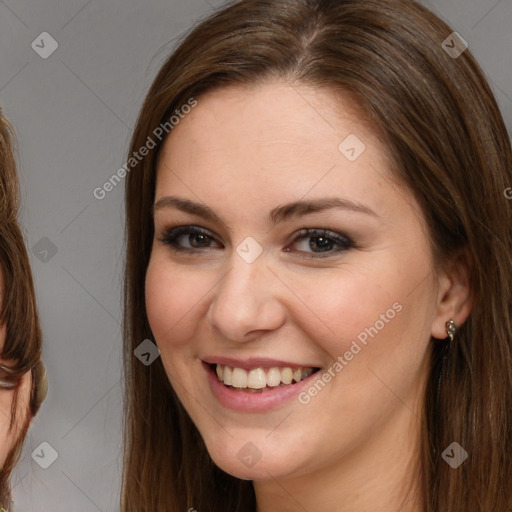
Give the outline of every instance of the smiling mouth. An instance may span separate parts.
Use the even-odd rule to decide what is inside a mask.
[[[317,372],[321,368],[307,367],[301,367],[293,368],[289,367],[255,368],[248,371],[242,368],[232,367],[227,365],[215,364],[208,365],[216,375],[219,381],[223,383],[226,387],[237,391],[249,393],[262,393],[280,387],[292,386]]]

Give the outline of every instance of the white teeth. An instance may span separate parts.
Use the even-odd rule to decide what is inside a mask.
[[[248,375],[247,382],[247,387],[254,389],[261,389],[266,388],[267,382],[266,376],[264,370],[260,368],[250,370]]]
[[[302,376],[302,372],[300,368],[295,370],[294,370],[292,374],[293,379],[295,382],[299,382],[300,381]]]
[[[232,375],[233,371],[231,367],[226,366],[222,368],[224,372],[223,379],[224,384],[228,385],[232,385]],[[219,366],[221,365],[217,365],[217,367]]]
[[[257,368],[251,369],[248,373],[245,369],[232,367],[216,364],[216,372],[218,379],[226,385],[241,389],[243,388],[247,389],[260,390],[269,387],[276,387],[281,384],[285,385],[289,385],[293,382],[298,382],[310,376],[314,370],[313,368],[297,368],[285,367],[281,368],[275,367],[270,368],[266,371],[262,368]]]
[[[246,388],[247,386],[247,381],[248,377],[247,373],[244,369],[238,368],[233,368],[232,379],[232,386],[238,388]]]
[[[286,367],[281,370],[281,379],[282,383],[286,385],[291,384],[293,376],[292,368]]]
[[[267,382],[267,386],[272,387],[276,387],[277,385],[278,387],[281,382],[281,373],[279,369],[280,368],[274,367],[268,370],[266,378]]]

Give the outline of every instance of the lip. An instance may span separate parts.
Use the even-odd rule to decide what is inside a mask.
[[[318,371],[314,373],[299,382],[285,386],[279,386],[268,391],[260,393],[255,393],[236,391],[224,385],[218,378],[216,374],[209,364],[203,360],[202,364],[212,393],[221,405],[229,409],[244,412],[263,412],[276,409],[294,400],[301,391],[310,384],[312,378],[317,378]],[[273,361],[271,366],[282,366]],[[231,363],[219,363],[229,365]],[[289,362],[285,364],[289,367]]]
[[[226,365],[235,368],[241,368],[247,370],[258,368],[268,369],[274,367],[306,368],[320,368],[320,365],[314,365],[291,362],[266,358],[249,358],[243,360],[219,356],[210,356],[202,359],[203,362],[209,364],[217,364]]]

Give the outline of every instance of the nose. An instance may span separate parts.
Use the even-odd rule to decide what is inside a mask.
[[[285,287],[267,266],[267,262],[263,254],[252,263],[248,263],[233,250],[230,269],[215,288],[214,294],[206,316],[213,327],[223,339],[239,342],[247,342],[267,331],[275,330],[281,327],[285,321],[286,315],[286,307],[281,295],[286,293]]]

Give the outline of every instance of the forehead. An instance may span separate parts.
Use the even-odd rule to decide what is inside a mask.
[[[248,194],[266,197],[275,191],[297,200],[309,191],[313,194],[328,190],[344,190],[350,194],[369,194],[368,190],[384,180],[391,179],[391,159],[377,132],[350,95],[323,88],[290,84],[279,79],[255,86],[231,86],[218,89],[197,98],[197,106],[176,125],[165,142],[158,164],[157,195],[170,188],[190,193],[187,189],[192,183],[199,197],[209,197],[217,191],[225,199],[229,189],[241,195]]]
[[[188,139],[188,143],[201,143],[201,150],[224,141],[233,150],[237,148],[224,137],[231,134],[239,143],[242,136],[248,144],[243,146],[244,151],[250,149],[250,143],[256,140],[277,142],[280,140],[299,143],[317,142],[324,137],[327,147],[333,135],[336,140],[348,132],[357,132],[360,137],[380,146],[381,151],[387,151],[379,139],[375,123],[370,122],[352,95],[347,92],[290,83],[279,79],[275,79],[256,85],[232,85],[215,89],[199,97],[197,106],[174,127],[164,146],[181,143],[184,137]],[[280,135],[277,141],[275,135]]]

